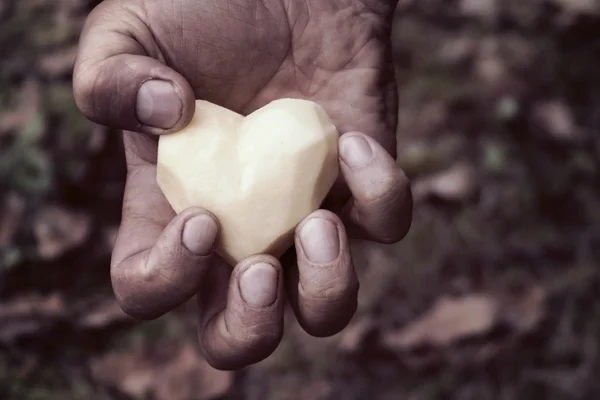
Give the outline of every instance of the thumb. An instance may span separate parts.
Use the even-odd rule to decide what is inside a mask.
[[[86,117],[94,122],[114,128],[152,134],[168,133],[184,127],[193,118],[195,97],[192,89],[184,77],[163,63],[164,57],[152,33],[143,19],[143,10],[137,10],[139,2],[120,2],[108,0],[103,2],[92,11],[85,23],[81,37],[74,69],[73,83],[75,100],[79,109]]]

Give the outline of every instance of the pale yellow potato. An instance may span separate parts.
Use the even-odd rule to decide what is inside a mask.
[[[229,263],[234,264],[251,255],[264,253],[279,257],[293,244],[294,229],[302,219],[319,208],[339,174],[338,149],[338,131],[322,107],[311,101],[292,99],[276,100],[246,117],[206,101],[197,101],[195,115],[189,125],[180,132],[159,137],[157,177],[158,184],[175,211],[179,212],[191,206],[198,206],[208,210],[217,216],[221,225],[221,234],[218,240],[217,251]]]

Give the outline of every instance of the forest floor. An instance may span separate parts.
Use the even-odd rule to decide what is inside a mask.
[[[329,339],[314,339],[303,333],[290,317],[285,337],[277,352],[263,362],[236,373],[215,371],[196,353],[193,309],[187,305],[151,323],[133,322],[120,311],[110,289],[108,264],[119,219],[125,171],[119,134],[91,124],[78,113],[72,97],[71,72],[79,31],[94,0],[5,0],[0,3],[0,301],[0,398],[8,400],[117,400],[288,399],[533,400],[600,399],[600,103],[600,5],[595,0],[400,0],[393,39],[400,93],[398,161],[412,179],[416,205],[413,225],[407,239],[393,246],[356,245],[361,285],[359,310],[348,329]],[[364,252],[371,252],[373,263],[361,264]]]

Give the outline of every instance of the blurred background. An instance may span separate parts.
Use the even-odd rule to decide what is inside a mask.
[[[498,399],[600,399],[600,23],[600,2],[593,0],[400,0],[392,38],[400,90],[398,161],[412,178],[416,208],[412,230],[401,244],[389,246],[356,245],[361,283],[360,307],[350,327],[330,339],[311,339],[289,318],[285,338],[277,352],[264,362],[236,373],[215,371],[196,353],[194,308],[187,305],[151,323],[138,324],[124,315],[114,301],[109,282],[110,251],[119,222],[125,171],[119,134],[91,124],[78,113],[73,100],[70,75],[81,25],[95,0],[1,0],[0,11],[0,396],[1,400],[113,399],[200,400],[207,399],[344,399],[475,400]]]

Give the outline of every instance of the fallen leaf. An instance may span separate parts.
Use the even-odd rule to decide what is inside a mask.
[[[477,189],[477,181],[476,172],[473,166],[465,162],[456,164],[450,168],[434,175],[416,180],[413,186],[413,196],[416,201],[420,201],[431,195],[439,197],[446,200],[455,201],[465,200],[474,194]]]
[[[104,355],[91,361],[91,370],[94,377],[101,384],[118,389],[123,393],[134,398],[141,398],[149,395],[155,382],[155,371],[150,360],[148,360],[143,347],[141,343],[135,342],[126,350],[115,351]]]
[[[67,315],[66,307],[62,297],[58,294],[53,294],[46,297],[35,295],[30,295],[17,298],[0,304],[0,338],[0,342],[10,345],[23,336],[28,336],[45,330],[60,321],[65,319]]]
[[[87,238],[91,231],[91,220],[89,216],[82,213],[78,213],[56,206],[49,205],[43,208],[37,214],[34,224],[34,231],[37,242],[38,254],[45,259],[53,259],[82,244]]]
[[[233,374],[229,371],[220,371],[213,368],[203,359],[199,355],[197,348],[190,343],[185,343],[181,348],[175,360],[166,367],[161,375],[163,378],[158,383],[155,396],[157,400],[207,400],[216,398],[223,395],[229,390],[233,383]]]
[[[443,297],[437,301],[430,311],[401,330],[388,332],[383,335],[383,341],[388,347],[398,350],[405,350],[423,345],[446,346],[461,338],[486,333],[495,325],[500,308],[495,298],[483,293],[478,293],[459,298]]]
[[[9,299],[0,304],[0,342],[10,344],[25,336],[38,335],[43,335],[58,324],[69,326],[73,329],[81,330],[105,328],[113,324],[135,320],[123,312],[114,298],[103,297],[94,301],[91,306],[88,299],[78,302],[65,302],[63,297],[59,292],[45,296],[37,294],[27,295]]]
[[[125,313],[114,298],[111,298],[95,304],[91,309],[88,309],[81,313],[78,324],[81,328],[94,329],[104,328],[116,323],[128,321],[132,321],[134,320]]]
[[[94,360],[91,367],[94,376],[100,383],[117,389],[127,395],[137,398],[151,397],[156,400],[208,400],[217,398],[224,395],[230,388],[233,383],[233,373],[229,371],[220,371],[213,368],[201,357],[195,345],[190,342],[176,343],[162,343],[158,341],[153,344],[147,343],[136,343],[130,348],[112,352]]]
[[[353,353],[359,348],[367,334],[376,326],[375,321],[370,314],[366,314],[348,325],[340,334],[338,343],[338,347],[342,352],[349,353]]]
[[[62,314],[65,308],[65,304],[62,298],[59,294],[53,294],[46,297],[38,295],[28,295],[11,300],[10,302],[0,303],[0,315],[4,317],[17,315],[26,313],[33,314],[40,314],[57,315]]]
[[[540,103],[535,106],[532,112],[533,122],[553,137],[560,140],[569,140],[576,139],[581,136],[582,131],[577,126],[570,110],[565,103],[558,100],[552,100]]]
[[[546,290],[540,286],[533,286],[517,293],[508,293],[501,296],[502,309],[501,312],[501,317],[508,325],[521,332],[530,332],[539,325],[545,314]]]

